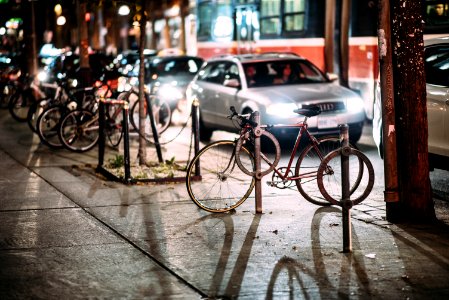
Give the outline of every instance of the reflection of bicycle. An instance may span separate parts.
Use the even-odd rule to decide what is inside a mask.
[[[341,163],[335,159],[340,148],[340,137],[330,137],[316,138],[309,132],[307,119],[321,113],[318,106],[294,110],[300,115],[304,116],[304,121],[290,125],[259,125],[252,121],[253,113],[249,115],[238,115],[231,106],[232,113],[230,118],[236,118],[241,128],[239,136],[235,141],[225,140],[212,143],[200,150],[190,163],[187,171],[186,182],[188,193],[196,205],[205,210],[212,212],[224,212],[235,208],[242,204],[250,195],[255,185],[255,178],[260,178],[274,171],[268,185],[282,189],[288,188],[295,183],[298,190],[305,199],[312,203],[323,206],[331,205],[330,199],[342,199],[341,176]],[[374,180],[374,174],[369,160],[360,158],[361,153],[357,151],[356,155],[351,155],[349,164],[351,177],[349,194],[353,197],[352,204],[358,204],[371,191]],[[280,160],[280,146],[278,140],[268,131],[274,128],[295,128],[299,129],[296,140],[291,152],[287,167],[277,167]],[[256,136],[261,136],[261,170],[256,171],[253,149]],[[291,168],[300,146],[303,135],[308,141],[298,157],[295,167]],[[324,198],[319,189],[317,179],[323,182],[322,186],[329,196]],[[329,153],[333,156],[327,160],[318,177],[318,169]],[[365,166],[369,169],[368,176],[363,171]],[[268,147],[275,151],[267,151]]]

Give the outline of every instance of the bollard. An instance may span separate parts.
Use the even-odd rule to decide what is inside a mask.
[[[353,203],[350,201],[349,172],[349,152],[344,150],[349,147],[349,128],[347,124],[343,124],[339,126],[340,128],[341,157],[342,189],[342,217],[343,239],[343,252],[347,253],[352,251],[351,225],[350,214],[350,209]]]
[[[130,162],[129,131],[128,121],[129,113],[129,108],[127,103],[125,104],[124,105],[123,112],[122,129],[124,136],[123,135],[124,143],[124,154],[125,182],[128,183],[131,181],[130,166]]]
[[[98,154],[98,167],[102,167],[104,163],[105,145],[105,105],[103,101],[99,101],[99,129]]]
[[[194,154],[196,155],[199,151],[199,130],[200,132],[199,123],[199,103],[198,99],[194,99],[194,100],[191,107],[192,113],[192,129],[194,137]],[[195,164],[195,176],[200,176],[200,160],[198,159]]]
[[[254,153],[256,169],[255,176],[255,199],[256,213],[262,213],[262,197],[261,176],[261,165],[260,150],[261,146],[260,141],[260,135],[259,132],[261,131],[256,128],[255,131]],[[256,124],[260,124],[260,115],[258,111],[253,112],[253,120]]]

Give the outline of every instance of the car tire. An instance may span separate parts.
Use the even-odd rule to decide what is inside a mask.
[[[363,122],[361,123],[355,124],[349,127],[349,137],[350,143],[355,144],[359,141],[362,135],[364,126]]]
[[[205,126],[201,119],[200,118],[199,135],[200,141],[206,142],[210,141],[212,135],[214,130]]]

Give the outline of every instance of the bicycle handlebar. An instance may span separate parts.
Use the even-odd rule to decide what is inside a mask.
[[[234,106],[231,106],[230,109],[232,113],[227,117],[232,120],[235,116],[236,117],[242,122],[242,125],[248,124],[253,128],[258,126],[259,125],[255,122],[251,120],[253,113],[247,114],[238,114],[236,111]]]

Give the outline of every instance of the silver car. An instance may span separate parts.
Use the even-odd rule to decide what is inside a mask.
[[[314,65],[306,59],[293,54],[268,53],[249,55],[229,56],[212,59],[206,62],[188,87],[187,92],[188,100],[198,99],[200,104],[200,134],[202,140],[209,140],[214,130],[237,131],[236,126],[227,117],[230,113],[229,107],[234,106],[239,113],[247,113],[259,110],[262,124],[293,124],[303,119],[292,111],[305,105],[317,104],[321,109],[321,114],[308,120],[310,132],[320,135],[339,134],[338,124],[348,124],[350,129],[350,140],[354,143],[358,141],[361,135],[365,118],[364,103],[361,97],[355,92],[332,81]],[[291,137],[290,132],[284,130],[272,132],[279,137]]]
[[[441,37],[439,38],[434,38],[424,41],[425,51],[424,58],[426,77],[428,127],[428,146],[430,167],[449,170],[449,37]],[[378,147],[380,156],[383,157],[382,117],[382,110],[380,98],[378,90],[377,96],[374,102],[373,137],[375,142]]]

